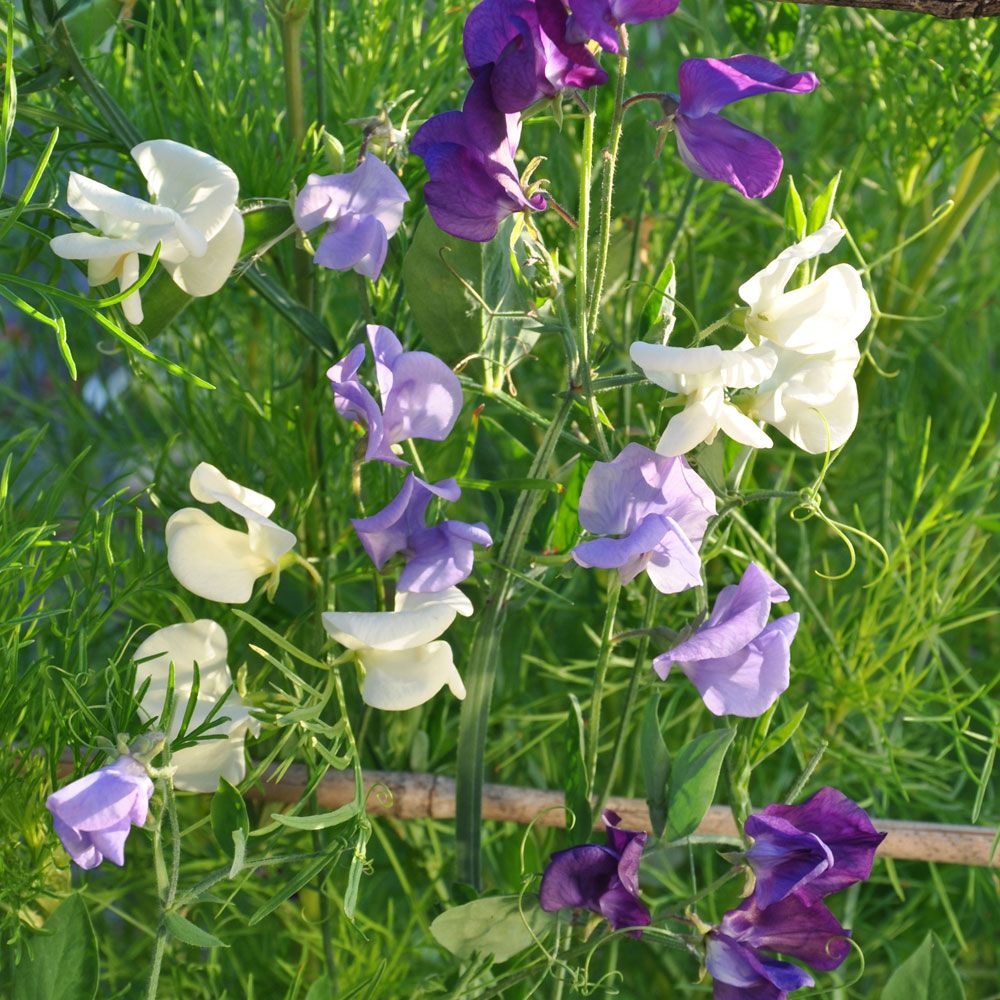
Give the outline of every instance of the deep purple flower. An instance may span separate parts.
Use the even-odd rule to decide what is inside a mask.
[[[402,467],[408,464],[394,453],[391,446],[413,437],[439,441],[445,439],[453,427],[461,409],[463,398],[458,379],[448,366],[433,355],[423,351],[404,351],[396,335],[385,326],[368,325],[367,332],[375,362],[377,383],[382,404],[381,409],[370,392],[356,376],[365,356],[365,345],[358,345],[343,359],[326,371],[332,385],[337,412],[364,425],[368,432],[365,460],[382,460]]]
[[[816,970],[829,971],[841,965],[850,950],[848,933],[823,903],[808,904],[797,896],[793,895],[769,907],[761,908],[752,897],[724,916],[719,926],[708,934],[706,944],[706,967],[714,978],[714,1000],[784,1000],[788,993],[814,984],[811,976],[795,964],[773,958],[760,952],[777,952],[801,960]]]
[[[528,198],[522,188],[514,159],[521,132],[519,114],[505,114],[496,107],[490,89],[491,70],[483,70],[474,81],[461,110],[435,115],[417,130],[410,145],[411,151],[423,159],[430,179],[423,189],[429,210],[439,228],[456,237],[477,242],[487,242],[495,236],[500,222],[514,212],[545,209],[547,203],[541,193]]]
[[[608,77],[586,45],[585,36],[569,41],[567,36],[568,14],[561,0],[483,0],[470,13],[464,26],[463,43],[466,60],[474,77],[491,66],[490,87],[495,104],[502,112],[517,113],[542,99],[554,97],[565,88],[587,88],[607,82]]]
[[[145,823],[148,812],[148,803],[153,793],[153,784],[143,765],[131,756],[123,755],[112,763],[63,787],[48,797],[45,807],[52,813],[54,829],[73,861],[83,869],[94,869],[106,858],[118,866],[124,865],[124,846],[133,824],[139,826]]]
[[[727,586],[718,594],[710,617],[692,636],[654,659],[653,668],[663,681],[668,677],[672,664],[676,663],[698,690],[707,708],[715,715],[759,716],[771,706],[789,684],[790,647],[798,626],[799,616],[796,612],[767,623],[772,602],[789,600],[789,594],[757,565],[751,562],[737,585]]]
[[[803,803],[796,805],[773,804],[747,818],[745,832],[754,842],[746,857],[756,875],[754,897],[762,908],[772,905],[794,892],[810,904],[869,877],[876,849],[886,835],[876,830],[865,810],[834,788],[824,787]]]
[[[628,583],[644,569],[659,592],[675,593],[700,584],[700,560],[698,553],[708,522],[716,509],[716,499],[712,491],[682,457],[665,457],[637,444],[629,444],[612,462],[595,462],[588,474],[580,495],[579,511],[580,523],[588,532],[622,537],[597,539],[578,544],[571,554],[576,562],[585,567],[618,568],[622,583]]]
[[[365,549],[379,570],[395,553],[404,552],[408,561],[398,580],[398,590],[422,593],[439,593],[469,577],[473,567],[473,545],[492,546],[492,538],[483,522],[473,524],[449,520],[430,527],[425,524],[426,509],[434,495],[452,503],[460,499],[461,491],[453,478],[433,484],[427,483],[410,473],[407,477],[400,492],[384,509],[367,518],[352,519],[352,523]]]
[[[551,912],[564,908],[580,908],[589,910],[606,918],[614,929],[645,926],[651,922],[650,910],[638,899],[638,873],[641,857],[647,838],[647,833],[617,829],[621,817],[607,809],[602,816],[606,827],[607,846],[589,844],[554,853],[543,876],[540,891],[541,909]],[[641,937],[641,931],[635,930],[629,936]]]
[[[295,222],[302,231],[308,232],[325,223],[330,223],[316,250],[314,262],[324,267],[340,271],[351,270],[375,280],[379,277],[386,257],[388,241],[401,226],[404,205],[409,199],[406,190],[391,169],[369,152],[355,170],[348,173],[323,176],[312,173],[295,202]]]
[[[678,75],[680,98],[674,119],[679,154],[687,167],[698,176],[727,183],[747,198],[763,198],[772,192],[780,177],[784,163],[780,151],[767,140],[720,117],[716,112],[734,102],[762,93],[809,93],[819,85],[819,79],[811,72],[789,73],[777,64],[758,56],[745,54],[723,59],[688,59],[681,64]]]
[[[574,41],[583,41],[590,38],[596,41],[607,51],[614,53],[619,51],[617,30],[618,25],[642,23],[672,14],[678,8],[679,0],[570,0],[571,13],[567,34]]]

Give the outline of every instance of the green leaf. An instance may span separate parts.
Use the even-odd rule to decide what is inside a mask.
[[[842,173],[838,172],[829,183],[824,191],[813,203],[809,211],[807,232],[812,233],[818,230],[831,219],[834,208],[836,195]]]
[[[14,969],[13,1000],[95,1000],[99,983],[99,962],[97,941],[87,907],[82,896],[77,893],[68,897],[46,920],[42,932],[32,938],[30,951]]]
[[[798,729],[808,710],[810,704],[806,703],[787,721],[778,728],[764,737],[754,749],[751,756],[751,768],[755,768],[789,741]]]
[[[554,924],[555,916],[540,909],[536,896],[523,896],[523,917],[519,907],[519,897],[515,895],[482,898],[450,909],[436,918],[430,925],[431,932],[436,941],[461,960],[471,959],[476,954],[492,956],[494,962],[503,962],[534,944],[534,936],[540,937]]]
[[[301,889],[335,861],[340,851],[339,847],[314,859],[304,868],[289,879],[263,904],[249,917],[248,924],[254,926],[270,914],[295,893]]]
[[[942,943],[932,930],[914,953],[897,968],[888,981],[880,1000],[953,1000],[965,1000],[965,991],[955,968]]]
[[[676,755],[673,767],[673,777],[668,802],[668,831],[671,841],[682,839],[694,832],[713,802],[723,761],[736,732],[735,728],[724,728],[700,735],[690,742]]]
[[[726,20],[744,46],[753,49],[759,48],[761,29],[761,18],[756,6],[751,0],[728,0],[725,9],[725,16]]]
[[[242,832],[244,844],[249,833],[249,819],[245,803],[239,791],[229,782],[224,777],[220,777],[218,788],[211,801],[211,822],[213,834],[219,846],[230,859],[234,858],[236,849],[235,833]]]
[[[190,921],[174,912],[168,911],[163,914],[164,924],[172,937],[183,943],[197,947],[230,947],[210,933],[198,927]]]
[[[640,745],[645,791],[654,837],[662,837],[667,822],[667,795],[670,766],[669,754],[662,735],[659,715],[660,693],[655,693],[646,705],[641,726]]]
[[[676,274],[674,261],[670,260],[657,279],[642,309],[639,319],[639,339],[646,339],[651,333],[666,343],[675,325]]]
[[[344,823],[358,814],[359,810],[359,803],[352,801],[330,812],[306,816],[290,815],[275,813],[271,815],[271,819],[279,824],[293,829],[309,831],[321,830]]]
[[[796,240],[801,240],[806,233],[807,221],[801,197],[798,192],[792,175],[789,175],[784,214],[786,227],[790,230]]]
[[[593,825],[592,806],[589,794],[589,784],[586,770],[585,729],[581,706],[576,696],[569,694],[570,704],[564,728],[566,761],[565,772],[565,803],[575,819],[572,829],[571,838],[575,844],[584,843],[591,837]]]
[[[578,512],[580,495],[588,471],[583,461],[577,461],[571,471],[565,486],[565,490],[558,503],[552,518],[547,544],[548,548],[555,552],[566,552],[574,546],[579,539],[581,532]]]
[[[481,307],[463,285],[462,280],[478,291],[482,286],[484,264],[482,245],[458,239],[442,232],[426,213],[417,226],[413,240],[405,256],[402,270],[406,297],[414,321],[424,340],[433,352],[448,362],[455,362],[480,349],[482,338]]]

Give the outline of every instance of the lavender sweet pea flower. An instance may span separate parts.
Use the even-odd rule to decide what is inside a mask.
[[[132,825],[142,826],[146,821],[149,801],[153,793],[153,784],[142,763],[125,754],[110,764],[63,787],[48,797],[45,807],[52,813],[54,828],[64,847],[76,864],[83,869],[94,869],[106,858],[118,866],[124,866],[124,847]]]
[[[810,904],[869,877],[876,849],[886,835],[876,830],[865,810],[834,788],[824,787],[803,803],[796,805],[773,804],[747,818],[744,831],[755,841],[746,856],[757,878],[753,896],[761,907],[767,907],[794,893]]]
[[[574,41],[595,40],[605,50],[614,53],[619,51],[617,27],[621,25],[642,23],[672,14],[678,8],[679,0],[570,0],[571,14],[567,31],[568,37]]]
[[[618,568],[622,583],[628,583],[644,569],[655,587],[662,593],[675,593],[700,584],[700,560],[698,553],[708,522],[716,509],[716,498],[710,489],[682,457],[664,457],[637,444],[630,444],[610,463],[596,462],[589,472],[581,492],[579,510],[580,524],[590,533],[622,536],[579,543],[572,553],[575,562],[585,567]]]
[[[796,612],[767,623],[772,602],[789,600],[789,594],[757,565],[751,562],[737,585],[727,586],[718,594],[711,616],[692,636],[654,659],[653,668],[663,681],[668,677],[672,664],[676,663],[698,690],[707,708],[715,715],[729,714],[745,717],[757,717],[767,710],[789,684],[790,647],[798,626],[799,616]]]
[[[369,152],[355,170],[348,173],[323,176],[312,173],[295,202],[295,222],[302,231],[308,232],[325,223],[329,223],[313,259],[320,266],[339,271],[352,270],[373,280],[379,277],[386,257],[388,240],[396,233],[402,222],[403,206],[409,199],[407,192],[391,169]]]
[[[420,351],[405,351],[394,333],[385,326],[368,325],[367,332],[376,366],[376,379],[382,404],[381,409],[367,388],[356,377],[365,356],[365,346],[359,345],[326,372],[333,389],[335,407],[338,413],[365,426],[368,432],[365,460],[379,460],[402,466],[409,464],[396,455],[392,446],[412,437],[440,441],[447,437],[457,420],[463,401],[460,383],[449,367],[432,354]]]
[[[409,473],[398,495],[382,510],[368,518],[352,519],[352,523],[365,549],[379,570],[395,553],[404,552],[408,560],[398,582],[398,590],[420,593],[436,593],[446,590],[467,578],[473,571],[473,545],[491,546],[493,541],[484,523],[473,524],[449,520],[428,528],[425,523],[426,510],[433,496],[452,502],[460,499],[461,491],[453,478],[430,484]]]
[[[495,105],[490,86],[491,70],[481,71],[472,84],[461,111],[452,111],[434,116],[418,129],[410,145],[411,151],[423,159],[430,178],[424,189],[428,209],[439,228],[456,237],[476,242],[487,242],[495,236],[500,222],[515,212],[545,210],[546,202],[541,193],[528,197],[522,188],[514,161],[521,130],[519,115],[504,113]]]
[[[569,41],[567,34],[568,15],[561,0],[483,0],[470,13],[464,26],[463,43],[466,60],[474,77],[491,66],[490,87],[495,105],[504,113],[518,113],[541,99],[556,97],[565,88],[586,88],[605,83],[608,77],[586,45],[585,36]]]
[[[647,838],[647,833],[617,829],[621,817],[607,809],[602,817],[606,827],[607,846],[589,844],[554,853],[544,874],[540,889],[540,904],[542,909],[551,912],[565,908],[587,909],[606,918],[614,929],[645,926],[651,922],[650,910],[638,899],[638,872],[642,854]],[[630,936],[641,937],[642,931],[630,931]]]
[[[717,112],[729,104],[758,94],[776,92],[797,94],[810,92],[818,86],[819,79],[811,72],[789,73],[777,64],[758,56],[746,54],[723,59],[688,59],[681,64],[678,75],[680,96],[674,119],[679,154],[686,166],[698,176],[727,183],[746,198],[763,198],[772,192],[780,177],[784,163],[780,151],[767,140],[720,117]]]
[[[718,927],[709,933],[706,943],[706,966],[715,981],[714,1000],[784,1000],[787,993],[813,984],[812,978],[795,964],[775,959],[760,952],[776,952],[796,958],[817,970],[828,971],[840,967],[850,950],[849,933],[822,903],[808,904],[795,894],[771,906],[761,907],[752,896],[735,909],[726,913]]]

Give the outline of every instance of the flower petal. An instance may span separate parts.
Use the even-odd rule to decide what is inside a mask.
[[[818,78],[811,72],[790,73],[776,63],[755,55],[744,54],[722,59],[689,59],[682,62],[678,72],[681,113],[692,118],[698,118],[717,111],[730,104],[748,97],[771,92],[779,92],[795,94],[812,92],[819,84]]]
[[[163,265],[180,289],[195,297],[203,297],[213,294],[221,289],[230,276],[241,253],[245,230],[243,217],[238,208],[233,208],[229,218],[218,232],[208,240],[205,253],[200,257],[188,257],[179,263],[163,261]]]
[[[426,644],[440,636],[454,621],[457,612],[445,600],[407,610],[372,612],[326,612],[322,614],[323,625],[336,642],[352,650],[371,649],[389,651],[409,650]]]
[[[374,216],[346,214],[330,225],[318,246],[313,261],[320,266],[339,271],[352,270],[375,281],[379,277],[387,255],[388,239],[384,226]]]
[[[463,699],[466,693],[464,685],[454,664],[451,646],[446,641],[434,641],[415,648],[396,651],[365,649],[359,657],[366,674],[362,688],[362,700],[374,708],[391,711],[404,711],[425,703],[447,685],[456,698]]]

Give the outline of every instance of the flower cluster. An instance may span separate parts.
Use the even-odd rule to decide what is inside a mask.
[[[876,831],[865,811],[837,790],[826,786],[800,805],[772,805],[746,819],[745,832],[754,841],[745,858],[757,880],[753,891],[737,908],[726,913],[719,925],[709,931],[706,940],[706,967],[714,979],[714,1000],[783,1000],[792,991],[814,985],[812,977],[798,965],[774,957],[774,952],[796,958],[820,972],[838,968],[850,951],[849,934],[825,905],[823,899],[869,877],[875,852],[885,835]]]
[[[680,455],[703,443],[711,443],[720,430],[739,443],[754,448],[771,447],[772,441],[753,418],[765,421],[806,452],[818,455],[843,445],[857,424],[858,403],[854,372],[860,359],[857,339],[871,320],[871,305],[857,269],[845,263],[833,266],[814,281],[787,292],[786,288],[797,266],[835,248],[845,233],[836,222],[831,222],[785,251],[739,288],[740,297],[747,305],[743,319],[746,337],[733,351],[714,346],[684,348],[640,342],[631,344],[631,358],[652,382],[683,398],[684,408],[669,421],[656,449],[662,455]],[[733,398],[729,390],[746,390]]]
[[[68,203],[98,232],[79,232],[54,237],[49,246],[59,257],[87,261],[89,282],[93,287],[117,279],[122,291],[139,281],[140,271],[139,255],[151,255],[160,247],[159,261],[182,290],[195,297],[211,295],[223,286],[240,255],[244,232],[243,218],[237,206],[239,180],[227,165],[203,152],[174,141],[165,139],[142,142],[130,151],[146,181],[152,202],[125,194],[74,172],[70,174],[67,192]],[[127,321],[138,325],[144,318],[138,290],[121,300]]]

